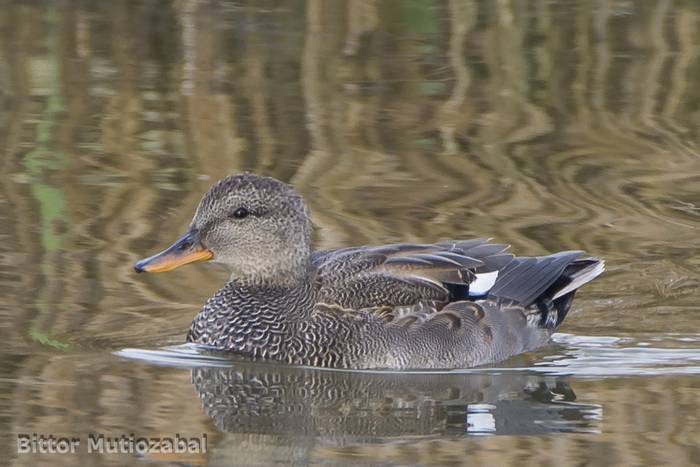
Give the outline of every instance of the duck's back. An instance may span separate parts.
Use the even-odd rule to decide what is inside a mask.
[[[467,367],[496,362],[543,345],[568,313],[576,289],[603,272],[603,261],[593,258],[583,258],[580,251],[563,252],[543,257],[517,257],[505,252],[506,246],[491,244],[482,239],[431,244],[406,244],[351,248],[316,253],[314,260],[318,287],[316,315],[345,323],[337,327],[345,334],[341,339],[328,335],[337,349],[332,362],[321,362],[321,366],[339,366],[361,368],[448,368]]]

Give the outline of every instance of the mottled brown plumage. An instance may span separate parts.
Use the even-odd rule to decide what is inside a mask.
[[[448,368],[467,367],[496,362],[543,345],[565,317],[577,288],[595,278],[604,268],[602,260],[582,257],[582,252],[575,251],[534,258],[515,257],[504,250],[508,247],[479,239],[422,244],[400,244],[371,247],[356,247],[312,252],[310,241],[310,224],[305,203],[289,186],[271,178],[239,173],[221,180],[202,198],[188,233],[165,252],[137,263],[137,271],[168,270],[191,261],[210,258],[228,265],[232,272],[231,280],[208,300],[193,322],[186,340],[250,356],[274,359],[294,364],[344,368]]]

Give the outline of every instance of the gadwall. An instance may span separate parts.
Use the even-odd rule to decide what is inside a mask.
[[[187,233],[161,253],[135,263],[136,272],[163,272],[194,261],[213,260],[231,268],[231,279],[205,303],[188,330],[187,341],[256,358],[274,359],[292,364],[336,368],[375,369],[442,369],[470,367],[497,362],[544,345],[568,314],[576,290],[605,271],[603,260],[584,256],[582,251],[567,251],[540,257],[518,257],[506,252],[507,245],[491,244],[485,239],[446,241],[430,244],[396,244],[313,251],[310,238],[311,226],[305,201],[287,185],[275,179],[248,174],[236,174],[219,181],[202,198]]]

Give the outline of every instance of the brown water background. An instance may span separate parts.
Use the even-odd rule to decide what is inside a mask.
[[[302,2],[120,1],[0,1],[0,463],[19,465],[229,464],[408,465],[689,465],[700,464],[700,4],[690,1],[308,1]],[[319,248],[490,235],[522,255],[581,248],[606,259],[609,272],[581,291],[554,345],[490,370],[443,375],[359,374],[326,372],[238,362],[229,367],[181,368],[119,358],[112,353],[126,347],[152,349],[180,343],[199,305],[226,279],[226,272],[212,265],[192,266],[164,275],[135,275],[132,262],[169,244],[184,231],[199,197],[217,178],[243,169],[289,181],[309,201]],[[17,433],[87,436],[91,433],[161,436],[209,434],[206,455],[137,458],[129,455],[17,455]]]

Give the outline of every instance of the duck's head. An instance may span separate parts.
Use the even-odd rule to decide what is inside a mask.
[[[268,283],[282,285],[301,279],[307,272],[311,254],[310,239],[310,223],[305,203],[289,186],[275,179],[247,174],[230,175],[218,182],[204,195],[197,208],[188,232],[167,249],[155,255],[137,262],[134,269],[138,272],[164,272],[192,262],[210,260],[224,264],[230,268],[233,279],[249,283]]]

